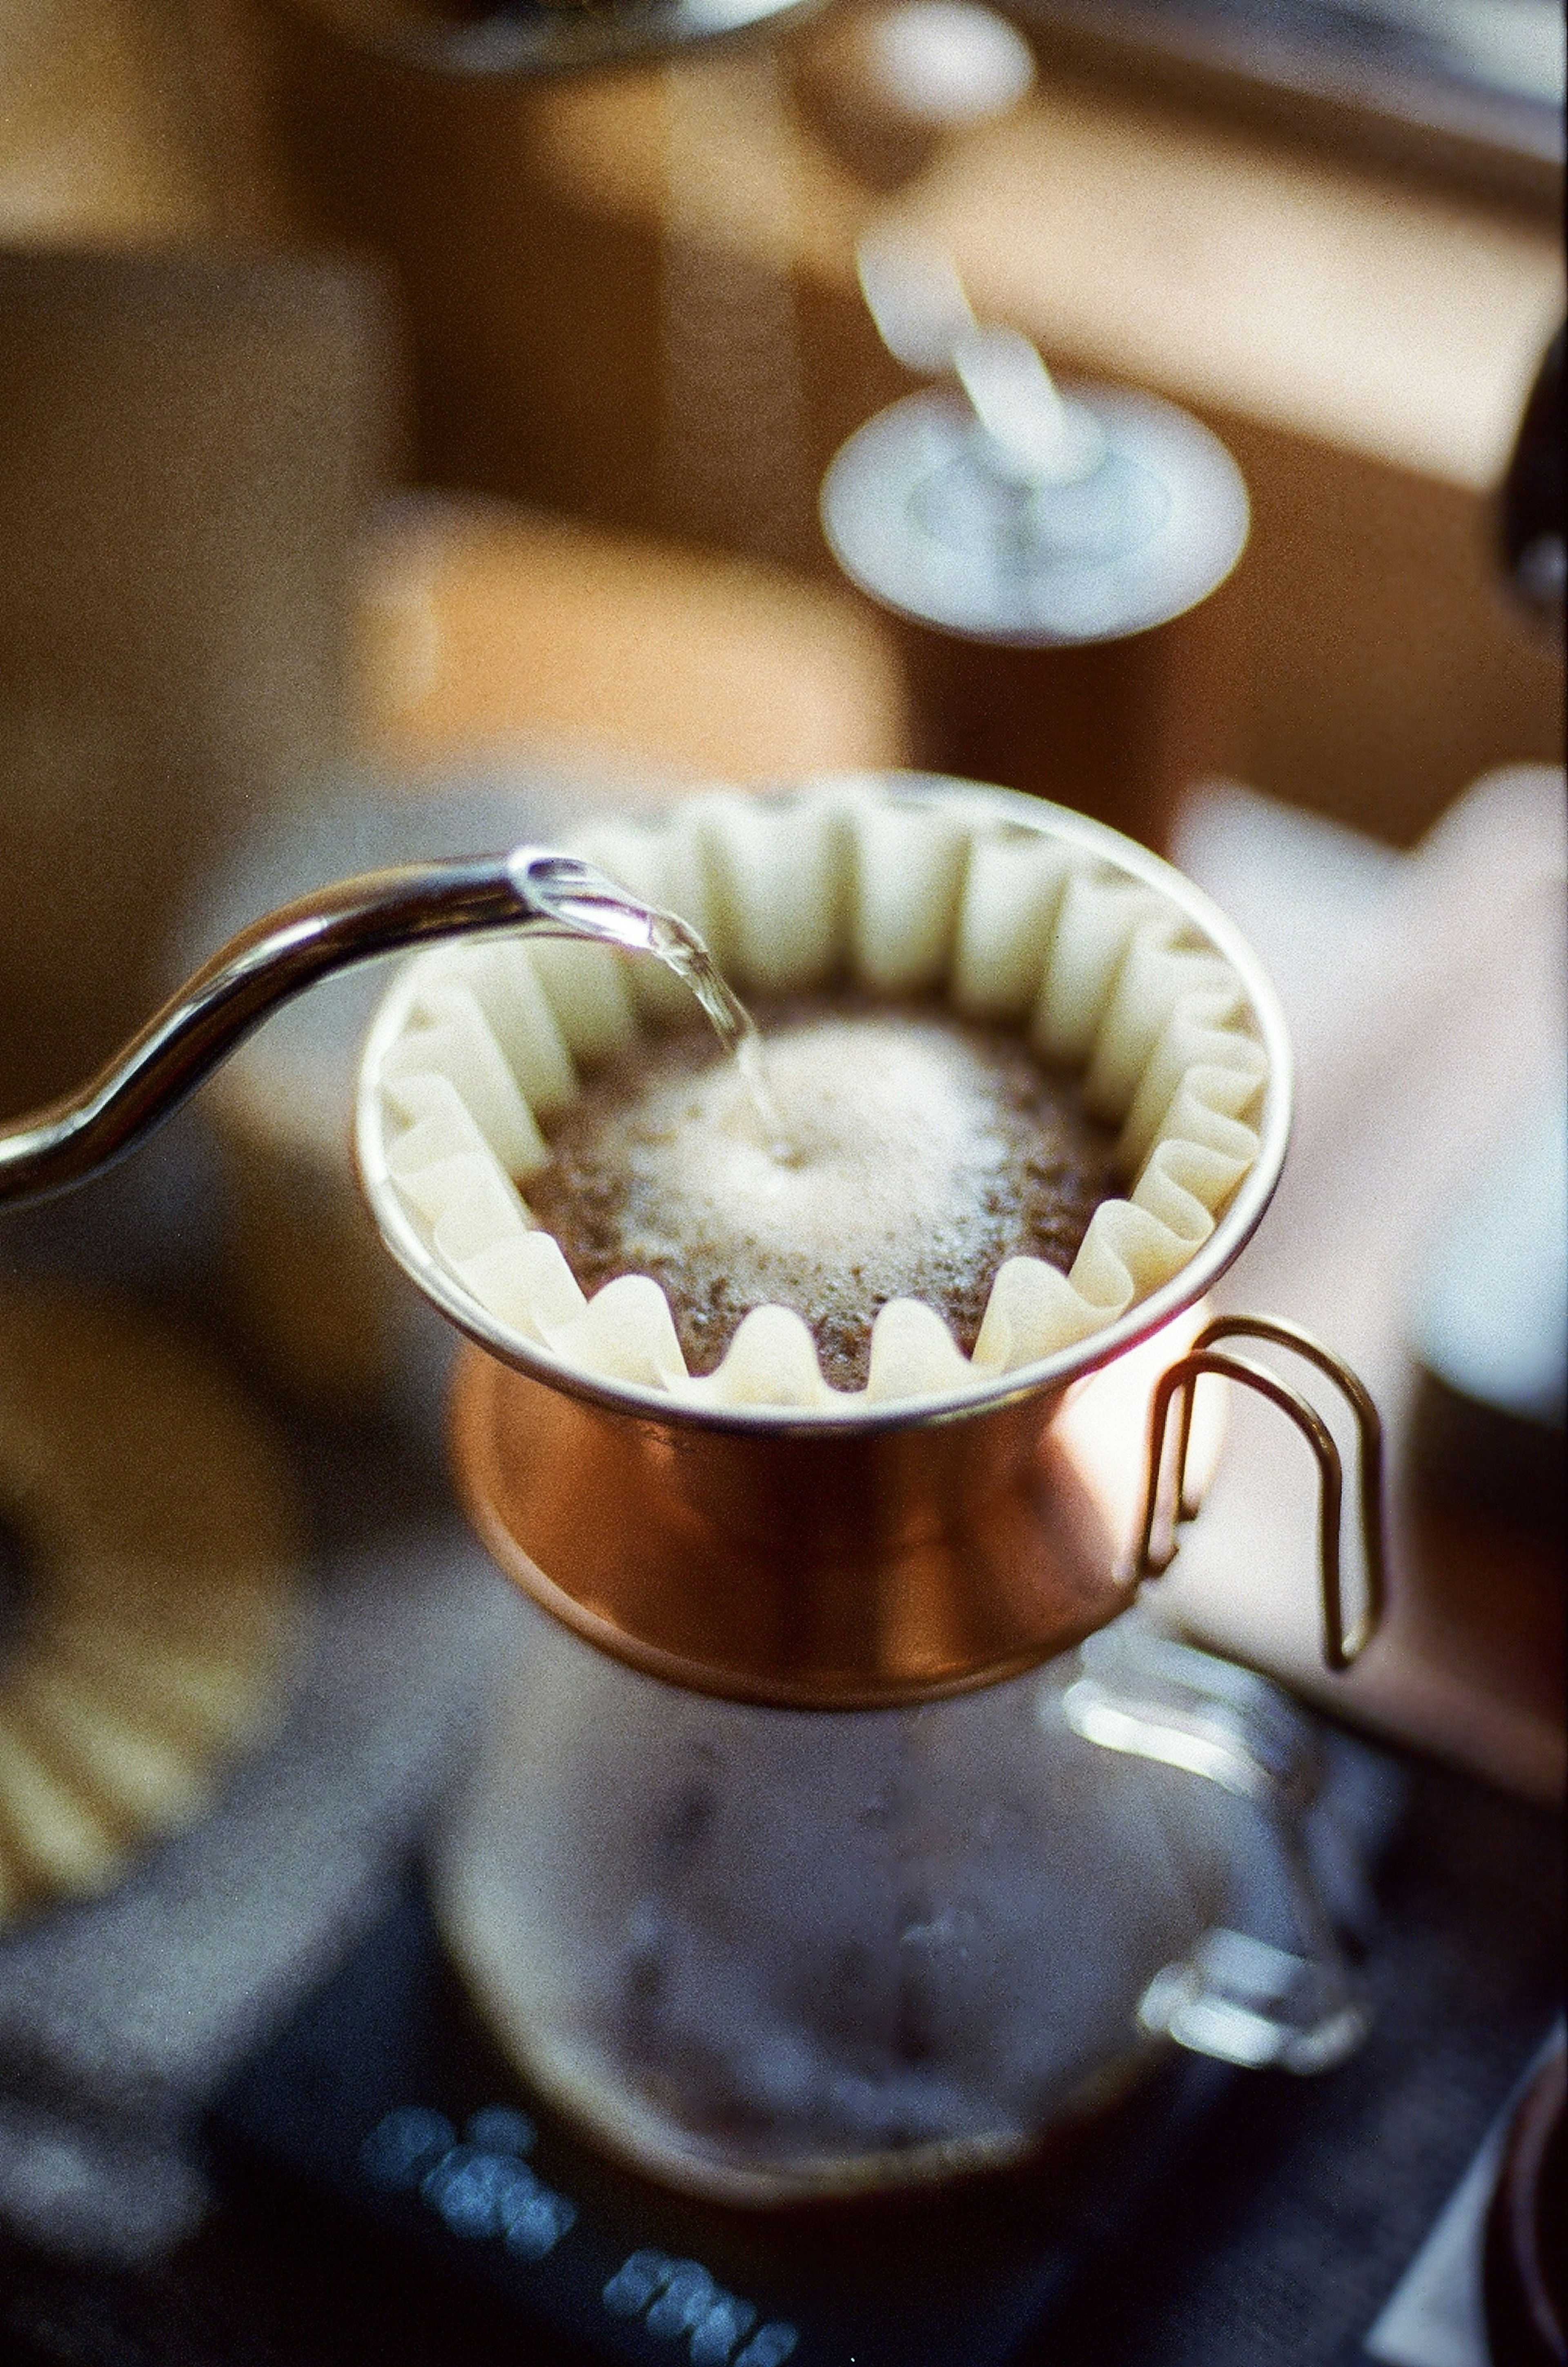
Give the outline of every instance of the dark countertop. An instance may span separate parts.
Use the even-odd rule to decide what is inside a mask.
[[[1347,2367],[1558,2007],[1562,1985],[1562,1850],[1555,1818],[1429,1764],[1413,1762],[1409,1806],[1379,1882],[1386,1919],[1369,1966],[1379,2018],[1362,2054],[1320,2081],[1256,2074],[1229,2081],[1143,2209],[1088,2263],[1073,2294],[1021,2356],[1021,2367]],[[153,2274],[75,2270],[11,2248],[0,2254],[0,2332],[7,2358],[82,2367],[387,2367],[569,2366],[568,2350],[522,2327],[509,2306],[438,2276],[422,2257],[400,2250],[271,2180],[241,2173],[225,2179],[220,2204],[201,2234]]]

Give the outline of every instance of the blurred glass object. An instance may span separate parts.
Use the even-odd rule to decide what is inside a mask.
[[[1562,2243],[1565,2204],[1568,2201],[1568,2067],[1561,2022],[1544,2058],[1536,2067],[1510,2121],[1485,2233],[1483,2288],[1489,2356],[1502,2367],[1561,2367],[1568,2358],[1568,2251]]]
[[[1004,784],[1077,807],[1156,847],[1168,840],[1176,799],[1213,765],[1224,722],[1198,645],[1179,646],[1169,632],[1232,572],[1247,541],[1250,511],[1245,481],[1224,445],[1188,413],[1150,396],[1099,386],[1058,391],[1037,349],[1016,328],[976,321],[946,250],[909,232],[884,228],[863,236],[858,253],[862,290],[886,347],[905,367],[951,379],[895,403],[861,426],[833,459],[820,492],[823,534],[845,574],[897,620],[905,646],[919,758],[931,768]]]

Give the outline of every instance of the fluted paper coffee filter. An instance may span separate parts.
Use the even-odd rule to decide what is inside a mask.
[[[1083,1342],[1172,1279],[1202,1245],[1260,1150],[1256,1120],[1269,1066],[1240,976],[1175,900],[1068,834],[1008,819],[987,800],[839,779],[777,797],[716,790],[650,821],[604,821],[581,833],[576,851],[698,930],[740,994],[799,993],[840,979],[890,999],[943,990],[958,1014],[1016,1027],[1044,1059],[1079,1073],[1089,1114],[1119,1130],[1116,1159],[1128,1189],[1096,1208],[1069,1274],[1026,1254],[999,1266],[971,1359],[936,1310],[914,1299],[893,1299],[875,1315],[864,1391],[832,1390],[801,1314],[773,1305],[748,1313],[712,1375],[688,1373],[665,1292],[649,1276],[626,1274],[585,1297],[555,1240],[531,1216],[526,1185],[551,1158],[541,1126],[577,1093],[580,1070],[627,1047],[647,1027],[697,1016],[689,991],[659,964],[575,943],[462,942],[416,957],[400,975],[372,1036],[364,1084],[380,1123],[387,1172],[416,1230],[481,1331],[600,1381],[640,1385],[696,1405],[828,1410],[874,1402],[952,1399]]]

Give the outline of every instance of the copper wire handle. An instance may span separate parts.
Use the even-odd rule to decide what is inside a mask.
[[[1382,1423],[1371,1394],[1344,1362],[1305,1331],[1280,1319],[1226,1315],[1209,1322],[1188,1353],[1163,1374],[1152,1400],[1145,1504],[1135,1567],[1138,1578],[1158,1576],[1176,1558],[1179,1523],[1193,1517],[1197,1508],[1186,1499],[1186,1479],[1197,1378],[1209,1373],[1254,1388],[1291,1418],[1311,1446],[1319,1468],[1319,1551],[1324,1620],[1323,1656],[1331,1671],[1343,1672],[1359,1657],[1380,1623],[1384,1599]],[[1340,1453],[1325,1421],[1308,1400],[1263,1364],[1219,1351],[1217,1342],[1238,1337],[1268,1342],[1301,1354],[1337,1386],[1352,1409],[1358,1432],[1359,1517],[1365,1569],[1365,1599],[1360,1616],[1348,1632],[1344,1614],[1341,1557],[1344,1475]],[[1156,1553],[1154,1540],[1162,1498],[1170,1405],[1179,1391],[1182,1401],[1168,1549]]]

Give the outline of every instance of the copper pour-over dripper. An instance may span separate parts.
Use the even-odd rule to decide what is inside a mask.
[[[394,1014],[385,1009],[367,1046],[356,1130],[362,1181],[386,1244],[428,1297],[473,1339],[456,1382],[453,1436],[457,1471],[479,1533],[506,1573],[567,1625],[633,1667],[700,1692],[777,1706],[852,1708],[916,1702],[978,1688],[1047,1659],[1109,1623],[1175,1548],[1160,1539],[1168,1410],[1181,1405],[1172,1522],[1179,1517],[1197,1379],[1213,1374],[1263,1391],[1301,1427],[1320,1465],[1325,1659],[1346,1668],[1376,1625],[1382,1594],[1378,1420],[1364,1391],[1335,1357],[1288,1326],[1231,1316],[1200,1333],[1191,1314],[1250,1236],[1273,1194],[1290,1131],[1291,1067],[1287,1032],[1269,983],[1242,936],[1189,880],[1118,833],[1032,798],[971,789],[961,794],[1011,823],[1066,839],[1158,891],[1229,961],[1241,980],[1269,1064],[1258,1158],[1210,1237],[1169,1283],[1077,1347],[947,1399],[822,1411],[692,1406],[644,1387],[593,1378],[502,1331],[445,1274],[390,1185],[375,1077]],[[549,849],[523,848],[502,856],[416,866],[341,883],[266,917],[221,949],[81,1093],[0,1130],[0,1206],[66,1188],[128,1152],[276,1006],[335,969],[387,952],[479,931],[574,936],[647,951],[660,916],[589,865]],[[1361,1615],[1347,1623],[1338,1572],[1343,1483],[1337,1451],[1323,1418],[1276,1375],[1217,1343],[1254,1336],[1303,1352],[1346,1391],[1359,1427],[1365,1579]],[[1141,1530],[1131,1528],[1117,1485],[1136,1464],[1125,1391],[1096,1413],[1091,1378],[1168,1328],[1180,1353],[1155,1389]]]
[[[452,1437],[456,1471],[476,1526],[502,1569],[557,1618],[594,1645],[649,1674],[695,1691],[775,1707],[865,1708],[919,1702],[983,1687],[1054,1657],[1112,1620],[1174,1551],[1173,1523],[1184,1514],[1179,1472],[1171,1518],[1160,1519],[1169,1462],[1186,1467],[1197,1379],[1216,1375],[1262,1391],[1301,1427],[1320,1466],[1325,1659],[1343,1670],[1373,1631],[1382,1600],[1378,1418],[1363,1388],[1330,1353],[1286,1325],[1233,1317],[1203,1331],[1201,1302],[1263,1217],[1283,1161],[1292,1110],[1289,1036],[1271,986],[1244,938],[1183,875],[1111,830],[1029,797],[923,780],[887,791],[895,798],[960,798],[967,810],[1062,840],[1153,889],[1230,964],[1241,981],[1268,1064],[1258,1155],[1209,1238],[1168,1284],[1070,1350],[948,1397],[894,1406],[851,1399],[823,1411],[685,1403],[654,1387],[592,1376],[501,1328],[456,1284],[411,1217],[389,1173],[378,1075],[404,1017],[398,990],[388,999],[366,1047],[356,1125],[361,1178],[385,1242],[419,1287],[472,1339],[454,1386]],[[1247,1335],[1302,1353],[1346,1392],[1359,1427],[1364,1580],[1361,1614],[1346,1618],[1339,1568],[1343,1482],[1337,1446],[1319,1413],[1275,1374],[1218,1343]],[[1152,1396],[1155,1371],[1134,1403],[1112,1377],[1121,1359],[1164,1332],[1177,1358]],[[1126,1502],[1127,1479],[1142,1471],[1145,1415],[1153,1425],[1145,1486],[1136,1508]],[[1166,1454],[1168,1413],[1180,1400],[1176,1455]]]

